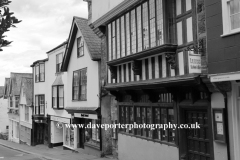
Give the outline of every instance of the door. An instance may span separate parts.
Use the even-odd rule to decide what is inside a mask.
[[[200,124],[200,129],[187,129],[186,134],[187,138],[187,159],[190,160],[211,160],[211,157],[210,152],[211,154],[209,131],[210,133],[209,127],[209,123],[207,111],[186,111],[186,121],[188,125],[195,124],[197,123]]]
[[[83,128],[79,128],[79,134],[80,138],[79,136],[80,143],[79,141],[80,146],[79,147],[84,149],[85,137],[85,131],[84,126]],[[80,124],[85,124],[85,119],[84,118],[80,118]]]

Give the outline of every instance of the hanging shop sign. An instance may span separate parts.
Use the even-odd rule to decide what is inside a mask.
[[[188,53],[188,63],[189,73],[201,73],[201,56],[200,54]]]

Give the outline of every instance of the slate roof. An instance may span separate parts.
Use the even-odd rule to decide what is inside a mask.
[[[32,78],[22,77],[21,86],[21,91],[22,89],[24,96],[25,94],[26,100],[26,105],[28,106],[32,106],[33,102],[33,80]]]
[[[10,84],[9,86],[11,91],[10,91],[12,96],[19,95],[20,95],[21,84],[22,78],[23,77],[32,78],[32,73],[12,73],[11,71],[10,80]]]
[[[67,45],[63,60],[63,62],[61,70],[63,71],[67,71],[68,66],[70,59],[73,46],[77,33],[78,29],[81,32],[87,47],[89,51],[90,56],[93,61],[99,61],[101,58],[101,40],[93,31],[89,26],[88,24],[88,20],[83,18],[78,17],[74,16],[73,19],[71,30],[69,36]]]
[[[101,40],[93,31],[89,26],[88,24],[88,20],[83,18],[77,17],[73,17],[75,18],[75,22],[80,30],[83,36],[89,50],[90,54],[93,60],[94,59],[100,59],[101,57]]]

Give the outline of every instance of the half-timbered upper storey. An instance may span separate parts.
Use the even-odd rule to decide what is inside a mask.
[[[191,0],[147,0],[143,1],[130,1],[124,1],[110,11],[95,22],[93,24],[94,28],[105,25],[107,38],[108,59],[107,63],[109,67],[108,74],[108,86],[114,86],[139,81],[139,82],[163,79],[168,80],[173,77],[181,77],[188,76],[193,73],[201,73],[201,59],[200,55],[193,51],[188,51],[193,45],[197,43],[197,26],[195,20],[197,22],[195,2]],[[137,85],[139,83],[133,83]]]

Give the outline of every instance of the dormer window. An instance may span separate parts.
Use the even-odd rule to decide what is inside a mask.
[[[83,37],[79,37],[78,39],[77,37],[77,57],[80,57],[84,55],[84,42],[82,38]]]
[[[39,63],[41,64],[37,64],[35,67],[35,82],[44,82],[45,80],[45,64],[43,63]]]

